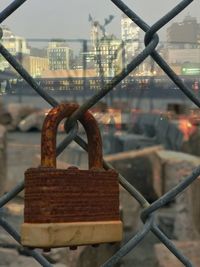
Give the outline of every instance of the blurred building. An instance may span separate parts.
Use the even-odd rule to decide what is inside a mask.
[[[30,50],[28,47],[27,42],[25,38],[14,35],[14,34],[7,26],[3,25],[2,28],[3,32],[3,36],[1,40],[2,45],[14,56],[21,62],[24,55],[28,55],[30,54]],[[0,61],[0,69],[3,70],[9,67],[9,63],[1,56]]]
[[[140,28],[129,18],[124,14],[123,13],[121,20],[121,36],[124,46],[124,56],[125,64],[126,64],[130,61],[133,56],[135,56],[139,48],[140,42]]]
[[[189,15],[187,15],[183,20],[182,22],[177,23],[177,22],[172,24],[167,30],[167,42],[169,43],[169,47],[178,48],[178,49],[189,48],[196,48],[199,43],[200,45],[200,23],[198,23],[196,18]]]
[[[41,77],[42,73],[46,70],[48,70],[49,65],[48,60],[48,58],[36,56],[24,56],[22,60],[22,64],[26,69],[29,73],[30,74],[34,77]]]
[[[177,23],[173,23],[167,30],[167,48],[165,54],[166,59],[171,66],[176,72],[178,74],[192,75],[192,73],[195,73],[196,66],[200,65],[200,24],[195,17],[191,17],[190,15],[187,15],[182,22]],[[184,65],[190,66],[189,68]]]
[[[73,57],[73,61],[72,68],[75,69],[95,69],[96,67],[95,62],[95,58],[94,47],[92,46],[87,46],[87,51],[83,51],[83,49],[81,49],[80,53],[77,55]]]
[[[49,62],[49,69],[52,70],[66,70],[70,69],[70,67],[72,59],[72,51],[69,47],[66,42],[60,41],[54,41],[50,42],[48,47],[47,50],[47,54]]]
[[[106,35],[99,40],[98,44],[94,49],[94,58],[98,76],[111,77],[113,77],[122,70],[122,52],[120,48],[121,48],[121,40],[117,39],[114,35]]]
[[[184,63],[200,63],[200,44],[198,49],[198,47],[196,48],[169,48],[167,52],[167,59],[169,64],[178,64],[180,65]]]
[[[48,62],[47,53],[46,49],[32,48],[31,46],[30,51],[30,55],[27,55],[23,56],[22,60],[22,64],[29,73],[30,74],[34,77],[41,77],[41,75],[44,71],[48,70],[49,66]]]
[[[11,54],[17,56],[15,55],[23,54],[25,55],[30,54],[30,50],[28,47],[27,42],[25,38],[14,35],[12,31],[6,26],[2,26],[3,33],[3,37],[2,37],[1,41],[4,46]]]

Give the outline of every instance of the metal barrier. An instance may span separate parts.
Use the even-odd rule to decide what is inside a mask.
[[[167,14],[150,27],[136,14],[120,0],[111,0],[114,4],[142,29],[146,33],[145,38],[145,49],[135,58],[130,62],[131,63],[109,82],[96,94],[82,105],[68,120],[65,128],[71,131],[66,138],[57,148],[57,155],[61,153],[72,140],[74,140],[83,148],[87,151],[87,145],[77,134],[76,122],[82,114],[94,105],[106,95],[132,71],[150,55],[155,61],[165,72],[170,78],[191,101],[200,107],[200,101],[174,72],[158,53],[155,49],[159,43],[159,38],[156,32],[159,30],[177,15],[190,4],[194,1],[192,0],[183,0]],[[143,209],[141,214],[141,218],[144,224],[143,228],[116,252],[107,262],[102,265],[104,267],[114,266],[118,261],[137,246],[145,237],[150,231],[182,262],[184,266],[193,266],[189,259],[184,256],[159,228],[154,219],[154,213],[159,209],[171,201],[180,193],[188,187],[200,174],[200,167],[198,167],[190,175],[171,190],[156,201],[151,204],[123,177],[119,174],[119,182],[140,204]],[[0,46],[0,52],[5,58],[17,71],[39,95],[45,99],[50,105],[54,107],[58,105],[57,101],[45,92],[5,48],[1,43]],[[15,0],[6,8],[0,13],[0,24],[10,15],[23,4],[27,0]],[[24,184],[22,181],[12,190],[0,198],[0,208],[1,208],[21,191],[24,189]],[[0,212],[0,224],[16,241],[20,243],[20,234],[4,219]],[[42,266],[47,267],[52,266],[42,255],[35,251],[25,248],[27,254],[28,254],[35,258]],[[108,163],[104,162],[105,169],[112,168]]]

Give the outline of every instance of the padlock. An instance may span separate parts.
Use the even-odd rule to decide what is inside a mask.
[[[75,167],[70,167],[66,169],[56,169],[56,136],[58,124],[65,118],[69,117],[79,106],[75,104],[62,104],[50,110],[44,121],[41,140],[41,165],[37,168],[29,168],[25,173],[25,193],[24,216],[24,222],[21,228],[21,244],[27,247],[42,248],[68,247],[73,247],[81,245],[94,245],[104,243],[113,243],[121,241],[122,237],[122,224],[119,214],[119,193],[118,174],[113,170],[103,170],[102,143],[100,132],[96,120],[88,110],[79,120],[83,126],[86,132],[88,141],[88,158],[89,170],[80,170]]]

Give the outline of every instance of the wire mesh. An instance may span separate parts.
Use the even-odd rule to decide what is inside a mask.
[[[87,143],[81,137],[77,135],[77,121],[83,113],[93,106],[105,96],[131,72],[145,60],[150,55],[153,59],[186,96],[195,104],[200,108],[200,101],[181,79],[175,73],[165,61],[157,52],[156,48],[159,43],[158,31],[194,1],[192,0],[183,0],[169,12],[150,27],[145,21],[132,10],[121,0],[111,0],[114,4],[134,22],[145,32],[145,47],[141,53],[136,57],[116,76],[112,80],[105,84],[102,89],[83,104],[79,109],[74,112],[65,125],[65,130],[71,130],[66,139],[57,147],[57,156],[61,153],[72,140],[78,143],[81,147],[87,151]],[[146,236],[150,231],[175,255],[184,266],[193,266],[190,260],[183,255],[176,247],[173,243],[157,225],[154,218],[154,213],[173,199],[190,185],[200,174],[200,167],[198,167],[186,178],[175,187],[156,201],[150,204],[137,189],[128,182],[123,176],[119,174],[119,183],[138,201],[142,208],[141,219],[144,223],[143,228],[126,243],[106,262],[101,266],[105,267],[114,266],[123,257],[135,248]],[[57,106],[59,103],[46,92],[40,86],[29,74],[22,66],[8,51],[1,43],[0,45],[0,53],[35,91],[53,107]],[[24,182],[21,182],[9,192],[4,195],[0,198],[0,210],[19,193],[24,189]],[[1,23],[17,9],[27,1],[25,0],[15,0],[0,13],[0,21]],[[0,212],[0,226],[20,244],[20,235],[3,217]],[[36,251],[25,248],[27,253],[31,256],[43,266],[48,267],[53,266],[41,254]],[[104,169],[112,168],[112,166],[104,161]],[[1,39],[3,34],[1,29]]]

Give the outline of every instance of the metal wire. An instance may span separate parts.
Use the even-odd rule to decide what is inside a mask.
[[[157,53],[156,48],[159,43],[159,39],[157,32],[171,20],[186,8],[194,0],[183,0],[151,27],[139,16],[125,4],[120,0],[111,0],[114,4],[141,28],[146,33],[144,41],[146,48],[135,58],[115,77],[108,83],[96,94],[88,100],[77,110],[76,110],[68,120],[65,126],[70,133],[62,143],[57,147],[57,156],[61,153],[72,140],[78,143],[81,147],[87,151],[87,144],[82,138],[77,135],[77,121],[83,113],[93,106],[106,95],[110,92],[131,72],[150,55],[154,60],[187,97],[200,108],[200,101],[180,78],[174,72],[161,56]],[[154,218],[154,213],[159,209],[175,198],[179,194],[185,190],[200,174],[200,166],[195,171],[167,193],[152,204],[149,203],[137,189],[133,186],[119,173],[119,183],[136,199],[143,209],[141,214],[141,218],[144,224],[143,228],[125,244],[106,262],[101,267],[112,267],[123,257],[137,246],[145,237],[151,231],[184,265],[189,267],[193,266],[189,259],[184,256],[169,239],[156,224]],[[36,92],[53,107],[57,106],[59,103],[41,88],[37,83],[13,56],[7,50],[1,43],[0,45],[0,53],[15,69]],[[4,219],[2,210],[5,204],[15,197],[20,192],[24,189],[24,181],[17,185],[9,192],[0,198],[0,224],[20,245],[20,236],[12,226]],[[0,13],[0,24],[24,3],[27,0],[15,0]],[[50,267],[52,266],[41,254],[34,250],[30,250],[25,248],[27,253],[30,255],[44,267]],[[104,161],[104,168],[109,169],[113,167]]]
[[[1,23],[6,19],[16,10],[28,0],[16,0],[14,1],[3,10],[0,14],[0,23]]]
[[[9,233],[19,244],[20,242],[20,236],[17,232],[5,219],[1,217],[0,220],[0,224],[4,229],[7,233]],[[26,248],[24,248],[26,253],[31,256],[43,266],[48,267],[53,267],[42,255],[34,250]]]

